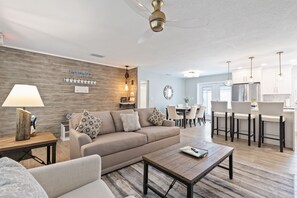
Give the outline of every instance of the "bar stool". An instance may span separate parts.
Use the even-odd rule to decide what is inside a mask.
[[[231,114],[227,112],[227,101],[211,101],[212,115],[211,135],[212,139],[213,137],[215,129],[216,130],[218,136],[219,131],[224,131],[225,133],[225,139],[227,142],[227,134],[230,133],[230,137],[232,138],[231,129],[232,123]],[[225,130],[219,129],[219,118],[225,118]],[[230,130],[227,129],[228,125],[228,118],[230,118]],[[214,128],[214,118],[216,118],[216,122],[217,126],[218,127]]]
[[[261,147],[261,143],[264,143],[264,138],[275,140],[278,140],[280,143],[280,152],[283,152],[283,148],[285,147],[285,119],[283,116],[283,109],[284,103],[282,102],[260,102],[258,103],[259,113],[259,138],[258,147]],[[274,138],[270,136],[265,136],[264,133],[264,122],[268,122],[279,123],[279,138]]]
[[[255,120],[256,116],[251,114],[251,102],[232,102],[232,124],[233,122],[232,131],[232,136],[231,141],[233,142],[235,132],[237,135],[237,140],[239,137],[239,135],[244,135],[248,136],[248,146],[252,145],[251,144],[251,137],[253,137],[253,139],[254,143],[256,138],[255,135]],[[239,131],[240,125],[240,120],[247,120],[248,122],[248,133],[242,133]],[[253,134],[251,134],[251,120],[253,120]],[[235,125],[235,118],[237,122],[237,130],[236,132],[234,131]]]

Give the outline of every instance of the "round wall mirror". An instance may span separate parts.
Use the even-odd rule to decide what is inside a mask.
[[[173,89],[170,85],[166,85],[164,88],[163,92],[164,96],[167,100],[170,100],[173,96]]]

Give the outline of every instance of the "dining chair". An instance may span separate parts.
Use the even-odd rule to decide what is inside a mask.
[[[186,120],[189,120],[190,127],[192,127],[192,122],[193,120],[195,127],[196,125],[195,119],[197,110],[197,106],[191,106],[190,112],[186,115]]]
[[[198,122],[201,127],[201,121],[202,121],[204,125],[205,123],[205,106],[201,105],[200,105],[199,109],[196,114],[195,119],[197,119]]]
[[[176,111],[176,107],[174,106],[167,106],[168,116],[168,120],[174,120],[174,121],[182,123],[181,120],[182,122],[183,117],[182,115],[178,115]]]
[[[220,130],[225,132],[225,139],[227,142],[227,136],[229,132],[232,139],[231,129],[232,123],[232,119],[230,119],[230,127],[228,131],[228,118],[231,118],[231,114],[226,111],[228,111],[227,104],[228,104],[227,101],[211,101],[212,114],[211,119],[211,136],[213,139],[214,132],[216,129],[217,133],[218,136]],[[225,129],[219,129],[219,119],[223,119],[225,123]],[[216,128],[214,128],[215,120],[214,120],[216,117]]]
[[[284,104],[283,102],[258,102],[259,114],[259,136],[258,147],[261,147],[261,143],[264,143],[264,138],[275,140],[278,140],[280,143],[280,152],[283,152],[283,148],[285,147],[285,118],[283,114],[283,110]],[[265,133],[264,123],[267,122],[279,123],[279,138],[277,138],[269,136],[265,136],[264,131]]]
[[[252,145],[251,144],[251,137],[253,137],[253,139],[254,143],[256,138],[255,135],[255,120],[256,116],[252,114],[251,113],[251,102],[238,102],[232,101],[232,124],[233,122],[232,129],[232,136],[231,140],[233,143],[234,135],[235,134],[237,134],[237,140],[239,137],[239,135],[243,135],[248,136],[248,146]],[[242,120],[247,120],[248,129],[247,133],[240,132],[240,121]],[[251,121],[253,121],[253,134],[251,134]],[[237,121],[236,123],[237,129],[235,133],[235,120]]]

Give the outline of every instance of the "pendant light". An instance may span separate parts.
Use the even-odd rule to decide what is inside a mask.
[[[233,84],[232,80],[230,78],[230,65],[231,61],[227,61],[226,63],[228,64],[228,80],[227,80],[224,82],[225,86],[232,86]]]
[[[125,68],[126,66],[125,79],[125,91],[128,91],[129,90],[128,83],[127,81],[129,77],[128,68],[129,66],[126,65]]]
[[[253,74],[253,69],[252,71],[253,67],[253,61],[254,57],[249,57],[249,58],[251,61],[250,72],[250,76],[248,80],[249,85],[250,84],[253,84],[254,83]]]
[[[282,72],[281,61],[281,57],[282,53],[285,53],[282,51],[276,53],[279,55],[279,74],[278,75],[280,80],[284,79],[283,78]]]

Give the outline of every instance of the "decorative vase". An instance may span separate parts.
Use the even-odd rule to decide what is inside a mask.
[[[188,103],[185,103],[185,107],[189,107]]]

